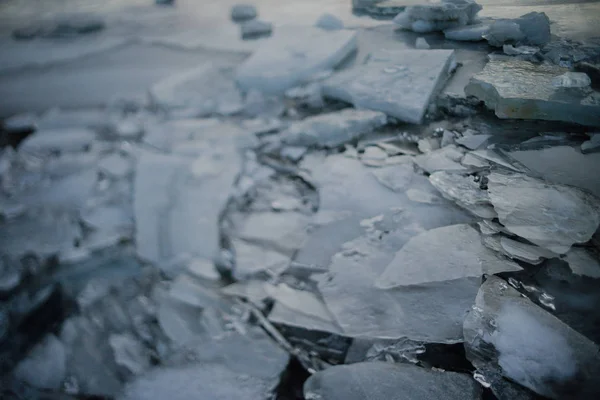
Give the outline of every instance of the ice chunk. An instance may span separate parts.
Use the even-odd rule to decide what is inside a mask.
[[[600,263],[593,253],[583,248],[574,247],[565,255],[565,261],[567,261],[572,272],[577,275],[585,276],[597,279],[600,279]]]
[[[166,78],[153,85],[150,89],[150,96],[154,104],[171,112],[183,113],[191,117],[204,117],[215,113],[228,114],[235,111],[239,111],[243,108],[242,98],[235,84],[230,68],[222,67],[207,63],[184,72]]]
[[[425,50],[427,50],[431,48],[429,44],[424,37],[420,37],[416,39],[415,46],[416,49]]]
[[[534,119],[557,121],[563,121],[585,125],[600,126],[600,94],[596,92],[587,93],[580,91],[566,91],[552,86],[552,80],[557,76],[567,72],[564,68],[547,64],[538,65],[513,58],[495,59],[488,62],[483,71],[473,77],[464,90],[467,95],[476,97],[485,103],[487,107],[495,111],[496,115],[501,118]]]
[[[186,150],[197,154],[196,158],[177,155],[166,155],[143,152],[138,159],[134,185],[134,208],[136,224],[136,245],[139,256],[151,262],[164,263],[179,254],[185,253],[209,259],[217,253],[219,236],[218,223],[219,213],[224,206],[241,165],[241,160],[234,141],[239,131],[223,125],[217,125],[215,130],[204,131],[204,139],[201,146],[194,147],[195,141],[186,142]]]
[[[111,154],[101,159],[98,165],[100,171],[110,177],[118,179],[124,177],[128,175],[132,172],[132,167],[131,163],[127,158],[122,156],[118,154]]]
[[[236,22],[250,20],[256,18],[258,14],[257,10],[255,6],[251,4],[235,4],[231,9],[231,19]]]
[[[506,259],[500,257],[483,246],[477,231],[468,225],[453,225],[431,230],[414,237],[405,244],[375,283],[378,288],[387,289],[403,286],[421,285],[433,282],[449,281],[469,277],[479,277],[485,274],[492,274],[505,271],[517,271],[522,270],[518,265]]]
[[[273,28],[273,24],[260,20],[254,19],[249,21],[242,23],[240,27],[241,31],[241,35],[242,39],[254,39],[271,35]]]
[[[488,176],[489,181],[488,185],[490,198],[500,221],[509,231],[557,254],[563,254],[567,252],[572,244],[586,242],[591,238],[600,223],[600,201],[596,197],[576,188],[568,186],[548,183],[522,174],[505,175],[493,173]]]
[[[365,165],[373,167],[378,167],[385,166],[388,158],[388,154],[384,150],[379,147],[375,146],[367,146],[364,150],[362,154],[360,154],[360,159]]]
[[[414,163],[427,172],[432,173],[438,171],[465,172],[467,169],[459,163],[464,154],[461,150],[454,145],[450,145],[441,149],[430,152],[429,153],[420,155],[414,158]]]
[[[326,13],[320,16],[316,22],[315,26],[325,30],[338,30],[344,28],[344,22],[332,14]]]
[[[16,378],[36,388],[43,389],[57,390],[61,388],[62,383],[66,375],[66,350],[64,345],[56,336],[49,334],[31,350],[29,354],[15,368],[14,373]]]
[[[337,334],[341,334],[341,330],[325,305],[316,295],[310,292],[296,290],[284,284],[280,284],[276,286],[267,286],[266,291],[269,295],[276,303],[272,311],[269,316],[269,320],[275,323],[302,328],[308,330],[315,330]]]
[[[580,72],[567,72],[552,79],[552,86],[559,88],[583,88],[591,86],[591,80],[587,74]]]
[[[121,334],[111,334],[108,340],[114,354],[115,362],[119,365],[125,368],[131,373],[138,376],[140,374],[150,367],[150,355],[141,342],[131,334],[127,333]]]
[[[436,371],[411,365],[395,364],[384,362],[364,362],[350,365],[342,365],[330,367],[311,376],[304,384],[304,397],[309,399],[346,400],[373,400],[406,399],[419,400],[440,399],[457,400],[480,399],[482,389],[469,375],[452,372]]]
[[[437,138],[429,137],[431,138],[426,138],[418,140],[418,146],[419,150],[423,153],[428,153],[432,151],[437,150],[442,147],[441,146],[441,141]]]
[[[443,171],[431,173],[429,179],[433,186],[440,191],[445,198],[452,201],[476,215],[483,218],[492,219],[497,216],[491,204],[489,196],[486,190],[481,189],[479,183],[475,182],[473,177],[457,174],[453,174]]]
[[[73,248],[75,243],[81,236],[81,232],[73,217],[63,212],[36,211],[24,214],[0,224],[0,252],[18,257],[30,252],[42,256],[49,256]]]
[[[89,149],[94,141],[95,135],[93,131],[85,128],[69,128],[71,129],[49,130],[38,131],[24,140],[19,147],[19,151],[42,156],[46,156],[54,153],[73,152],[79,152]]]
[[[420,203],[429,204],[436,204],[443,203],[443,201],[437,194],[434,190],[423,190],[411,188],[406,191],[406,194],[409,200]]]
[[[527,46],[518,46],[516,47],[510,44],[504,44],[503,47],[503,51],[505,54],[514,56],[523,55],[528,56],[533,55],[539,52],[541,50],[537,47]]]
[[[504,252],[511,257],[517,259],[533,264],[538,264],[543,261],[543,258],[552,258],[558,256],[552,252],[539,247],[524,243],[502,236],[500,239],[500,244]]]
[[[465,346],[467,355],[477,368],[489,368],[518,383],[544,396],[556,399],[572,396],[578,398],[595,398],[599,394],[595,379],[600,368],[599,349],[597,345],[527,299],[501,279],[490,276],[479,291],[474,307],[467,316],[464,323]]]
[[[443,0],[439,3],[409,6],[395,17],[393,22],[404,29],[422,33],[438,31],[464,26],[470,24],[482,7],[474,1],[470,0]]]
[[[309,218],[303,214],[292,212],[277,213],[269,212],[257,212],[249,215],[235,233],[238,237],[252,243],[260,244],[285,254],[291,254],[302,246],[307,236],[307,228],[310,222]]]
[[[547,44],[551,39],[550,20],[546,14],[542,12],[530,12],[514,20],[519,26],[521,31],[525,36],[525,43],[530,45],[539,46]]]
[[[445,147],[447,146],[455,143],[455,133],[451,131],[447,130],[444,130],[441,142],[441,147]]]
[[[519,24],[511,20],[497,20],[492,23],[487,31],[483,36],[491,46],[500,47],[507,43],[518,43],[524,40],[525,36],[521,29]]]
[[[17,114],[5,119],[2,124],[2,129],[9,132],[13,133],[36,130],[36,123],[38,118],[36,114],[32,113],[20,113],[22,114]]]
[[[358,110],[350,108],[341,111],[317,115],[292,124],[290,127],[282,132],[282,142],[289,146],[318,147],[333,148],[360,138],[361,136],[374,130],[386,124],[387,120],[386,115],[380,112],[365,110]]]
[[[484,40],[484,36],[488,33],[490,27],[490,23],[478,23],[480,24],[468,25],[454,28],[446,29],[444,31],[445,38],[447,39],[459,41],[479,41]]]
[[[372,173],[382,185],[396,192],[402,192],[411,183],[414,172],[414,167],[410,164],[401,164],[397,165],[389,166],[374,170]]]
[[[65,38],[72,37],[84,34],[94,33],[104,29],[105,25],[104,20],[97,16],[92,14],[80,13],[68,13],[70,14],[59,15],[51,19],[44,20],[36,24],[22,28],[16,29],[13,34],[14,39],[33,39],[34,37],[57,38]]]
[[[599,152],[600,150],[600,133],[596,133],[591,135],[590,140],[586,141],[585,142],[581,144],[581,150],[583,154]]]
[[[128,385],[119,400],[156,400],[168,398],[173,400],[206,399],[224,400],[237,399],[261,399],[269,397],[279,381],[279,376],[285,368],[290,357],[280,348],[262,331],[252,330],[245,336],[234,334],[226,334],[222,337],[204,342],[189,351],[189,357],[196,362],[185,366],[156,368]]]
[[[287,256],[276,251],[270,250],[260,246],[249,244],[241,240],[233,240],[233,246],[235,253],[235,267],[233,272],[235,277],[239,279],[250,276],[259,272],[267,270],[274,271],[278,271],[283,270],[290,260],[289,256]]]
[[[332,69],[342,61],[355,50],[357,45],[356,32],[340,30],[336,31],[326,31],[316,28],[290,28],[279,29],[277,36],[266,42],[246,60],[240,66],[237,71],[237,82],[244,90],[255,89],[268,93],[283,94],[286,90],[300,85],[310,80],[312,76],[324,70]]]
[[[496,166],[500,166],[507,169],[512,171],[521,172],[521,169],[516,166],[511,164],[506,156],[501,155],[496,151],[492,149],[485,149],[481,150],[477,150],[467,153],[474,157],[483,161],[490,162]]]
[[[324,96],[342,100],[351,103],[356,107],[380,111],[403,121],[417,124],[421,122],[433,97],[440,91],[448,77],[451,66],[454,62],[454,52],[450,50],[427,50],[383,50],[373,53],[367,63],[338,73],[324,82],[323,91]]]
[[[488,140],[493,136],[491,135],[467,135],[469,136],[464,136],[460,138],[456,139],[456,144],[457,143],[471,150],[476,150],[484,146]]]

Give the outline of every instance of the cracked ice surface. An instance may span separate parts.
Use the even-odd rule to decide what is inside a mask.
[[[245,90],[254,89],[269,93],[282,94],[289,89],[310,81],[312,77],[320,72],[334,68],[357,48],[356,32],[340,30],[334,31],[327,31],[317,28],[289,28],[279,29],[276,36],[265,43],[238,67],[236,79],[241,88]]]
[[[380,111],[403,121],[417,124],[421,122],[433,97],[439,92],[448,78],[451,66],[454,61],[454,50],[380,50],[371,55],[367,63],[338,73],[324,82],[323,91],[325,96],[342,100],[351,103],[356,107]]]

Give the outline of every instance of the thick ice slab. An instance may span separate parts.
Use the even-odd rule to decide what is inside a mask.
[[[458,400],[479,399],[481,395],[481,386],[468,375],[451,372],[435,371],[411,365],[399,364],[393,364],[385,362],[364,362],[355,364],[335,366],[319,372],[310,377],[304,384],[304,396],[308,399],[347,400],[374,400],[405,399],[420,400],[439,399]]]
[[[16,367],[14,373],[17,378],[36,388],[44,389],[59,390],[66,375],[66,350],[64,344],[53,335],[51,334],[44,338],[30,352]]]
[[[467,95],[474,96],[481,100],[501,118],[535,119],[570,122],[585,125],[600,126],[600,93],[593,91],[569,90],[553,86],[551,82],[554,78],[567,72],[565,68],[548,64],[539,65],[513,58],[498,58],[488,62],[483,71],[474,76],[465,89]]]
[[[367,63],[339,73],[325,81],[323,88],[323,94],[328,97],[339,99],[351,103],[356,107],[380,111],[406,122],[415,123],[421,122],[433,97],[439,92],[448,77],[450,68],[454,61],[454,50],[381,50],[372,55]]]
[[[243,62],[237,71],[237,82],[244,90],[255,89],[265,92],[277,94],[283,94],[286,90],[300,85],[311,80],[312,76],[322,71],[334,68],[337,65],[357,48],[356,32],[339,30],[335,31],[327,31],[317,28],[289,28],[278,29],[277,35],[264,44],[247,59]]]
[[[484,40],[484,35],[489,31],[490,25],[489,23],[481,23],[477,24],[469,25],[447,29],[444,30],[444,34],[447,39],[459,41],[479,41]]]
[[[357,139],[373,130],[386,124],[387,118],[385,114],[377,111],[361,110],[357,110],[352,108],[336,112],[323,114],[307,118],[293,124],[287,129],[282,132],[282,142],[291,146],[316,147],[333,148]]]
[[[506,271],[517,271],[522,270],[518,265],[505,258],[500,257],[495,253],[483,246],[478,232],[468,225],[453,225],[430,230],[414,237],[406,243],[375,282],[376,287],[383,289],[416,285],[422,285],[434,282],[450,281],[470,277],[480,277],[484,274],[493,274]]]
[[[556,399],[567,397],[584,398],[596,398],[600,391],[594,381],[600,369],[599,349],[597,345],[527,299],[500,278],[489,277],[479,291],[474,308],[469,313],[464,323],[465,347],[469,359],[480,369],[490,369],[544,396]]]
[[[488,188],[490,199],[501,223],[511,232],[555,253],[560,254],[566,253],[573,244],[586,242],[591,238],[600,223],[600,201],[596,197],[576,188],[564,185],[552,184],[520,174],[506,175],[491,173],[489,177]]]

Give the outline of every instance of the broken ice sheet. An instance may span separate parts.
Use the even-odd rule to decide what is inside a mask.
[[[386,124],[387,120],[386,115],[380,112],[365,110],[358,110],[350,108],[335,112],[317,115],[292,124],[291,126],[282,132],[281,139],[284,144],[291,146],[314,147],[334,148],[357,139],[369,132]]]
[[[276,286],[270,285],[266,286],[266,291],[275,302],[273,308],[269,314],[268,318],[271,322],[285,326],[296,328],[309,331],[316,331],[341,335],[342,331],[326,307],[321,299],[311,292],[294,289],[284,284],[280,284]]]
[[[192,117],[202,117],[217,113],[225,115],[239,111],[243,108],[242,98],[233,79],[232,67],[219,66],[208,63],[182,73],[165,78],[152,86],[150,90],[150,97],[154,104],[169,111],[183,112]]]
[[[453,225],[430,230],[414,237],[408,241],[397,254],[374,284],[379,288],[386,289],[415,285],[422,285],[433,282],[449,281],[472,277],[480,277],[484,274],[492,274],[507,271],[518,271],[522,269],[516,264],[491,252],[481,244],[479,233],[473,228],[468,225]]]
[[[239,399],[260,399],[269,398],[289,360],[289,356],[269,337],[259,329],[255,328],[248,331],[247,335],[241,335],[233,332],[201,343],[187,351],[190,360],[183,365],[169,365],[165,367],[156,368],[129,384],[118,399],[123,400],[141,400],[169,398],[173,400],[206,399],[224,400]]]
[[[600,200],[594,196],[576,188],[564,185],[552,184],[521,174],[504,175],[497,173],[493,173],[488,176],[488,184],[490,199],[501,223],[511,232],[557,254],[565,254],[573,244],[586,242],[591,238],[600,223]]]
[[[440,191],[445,198],[452,201],[476,215],[483,218],[492,219],[496,217],[496,213],[491,204],[487,191],[480,188],[479,183],[475,182],[474,177],[449,173],[445,171],[439,171],[431,174],[429,179],[433,186]]]
[[[380,111],[406,122],[417,124],[421,122],[433,97],[439,92],[447,79],[454,60],[454,50],[380,50],[371,55],[367,63],[339,72],[324,82],[323,91],[324,96],[352,103],[354,107]]]
[[[256,89],[267,93],[282,94],[287,90],[307,82],[314,75],[324,70],[331,69],[336,66],[355,50],[357,45],[356,32],[342,30],[328,31],[316,28],[296,27],[279,28],[276,36],[267,41],[238,67],[236,80],[243,90]]]
[[[594,398],[598,396],[598,388],[594,380],[600,369],[599,349],[597,345],[527,299],[501,279],[492,276],[481,286],[474,307],[467,316],[464,323],[465,346],[469,360],[477,367],[489,367],[498,371],[504,376],[542,395],[555,399],[567,397],[586,398]]]
[[[483,71],[474,76],[464,90],[468,96],[474,96],[485,103],[488,108],[492,109],[499,118],[534,119],[557,121],[562,121],[592,126],[600,126],[600,94],[596,92],[566,90],[552,85],[552,79],[568,71],[564,68],[549,64],[535,64],[513,58],[499,58],[488,61]]]
[[[521,260],[533,264],[538,264],[543,261],[544,258],[552,258],[557,256],[555,253],[536,246],[514,240],[504,236],[500,236],[500,244],[505,253],[512,258]]]
[[[380,362],[366,362],[354,364],[334,366],[311,376],[304,384],[304,397],[309,399],[346,400],[373,400],[406,399],[420,400],[439,399],[458,400],[479,399],[481,395],[481,388],[469,375],[452,372],[436,371],[409,365]]]

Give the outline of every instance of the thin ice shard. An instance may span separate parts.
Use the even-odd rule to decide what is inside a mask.
[[[565,185],[549,184],[543,181],[520,174],[505,175],[497,173],[491,173],[488,178],[489,195],[501,223],[511,232],[557,254],[565,254],[573,244],[586,242],[591,238],[600,223],[600,203],[599,199],[579,189]]]
[[[323,93],[326,97],[336,98],[351,103],[356,107],[380,111],[403,121],[417,124],[421,122],[433,97],[438,93],[449,76],[449,72],[454,61],[454,50],[381,50],[371,55],[367,63],[338,73],[324,82]]]
[[[396,255],[375,283],[378,288],[387,289],[415,285],[421,285],[433,282],[448,281],[470,277],[479,277],[485,274],[492,274],[507,271],[517,271],[522,270],[518,265],[506,259],[500,257],[483,246],[478,232],[468,225],[453,225],[427,231],[409,240]]]

